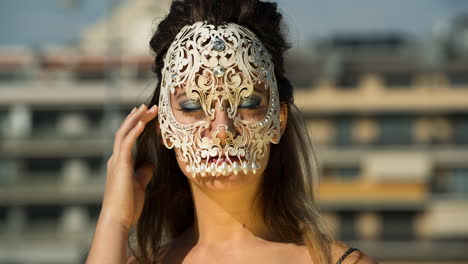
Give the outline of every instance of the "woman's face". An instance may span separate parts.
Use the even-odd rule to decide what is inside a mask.
[[[217,27],[201,21],[183,28],[169,48],[165,57],[162,75],[158,117],[163,140],[166,147],[175,149],[178,162],[183,172],[192,179],[200,182],[243,181],[256,178],[246,176],[262,174],[268,162],[270,143],[278,143],[281,135],[279,116],[280,111],[278,93],[271,56],[261,42],[250,30],[236,24],[224,24]]]
[[[201,121],[207,122],[208,126],[201,131],[201,137],[214,141],[219,140],[219,144],[222,149],[221,155],[217,155],[209,157],[204,157],[201,161],[205,168],[217,168],[222,167],[224,162],[226,165],[237,164],[241,168],[237,171],[234,171],[233,167],[229,165],[226,173],[212,169],[199,177],[192,177],[194,174],[186,170],[190,165],[188,161],[181,159],[177,148],[175,149],[177,161],[184,174],[191,180],[206,187],[223,187],[248,183],[253,180],[258,180],[259,176],[262,175],[268,163],[269,156],[270,144],[266,145],[266,154],[257,160],[259,168],[254,170],[242,170],[242,158],[235,155],[223,155],[222,153],[228,153],[227,149],[236,137],[243,133],[242,128],[235,125],[235,121],[228,116],[227,110],[228,104],[221,105],[217,101],[213,103],[214,117],[212,121],[206,114],[199,100],[195,101],[189,99],[183,86],[175,89],[175,93],[170,95],[170,101],[171,109],[175,119],[182,124],[195,124]],[[267,113],[269,105],[269,93],[264,84],[258,81],[253,92],[250,96],[241,99],[237,107],[237,119],[251,122],[255,122],[263,120]],[[217,81],[222,82],[222,78]]]

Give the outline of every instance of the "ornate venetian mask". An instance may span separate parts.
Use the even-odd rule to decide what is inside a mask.
[[[278,143],[281,135],[280,131],[278,90],[270,54],[253,32],[246,28],[234,23],[226,23],[216,27],[206,22],[198,22],[191,25],[185,26],[178,34],[168,50],[164,60],[164,67],[162,71],[161,89],[159,101],[159,122],[165,146],[169,148],[176,148],[176,154],[180,160],[188,164],[186,170],[194,176],[209,176],[254,172],[260,168],[259,159],[265,157],[269,143]],[[198,113],[193,118],[179,119],[174,115],[171,95],[184,95],[189,105],[194,106]],[[265,94],[265,106],[263,111],[257,109],[255,93]],[[218,114],[226,114],[228,122],[214,125],[213,121]],[[244,111],[246,105],[253,108]]]

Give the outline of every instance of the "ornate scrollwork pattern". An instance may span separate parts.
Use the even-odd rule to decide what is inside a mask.
[[[277,144],[280,139],[280,128],[278,90],[270,54],[253,32],[246,28],[234,23],[224,23],[217,27],[206,22],[197,22],[183,28],[178,34],[166,53],[162,72],[161,91],[159,101],[159,124],[166,147],[177,149],[178,158],[188,163],[187,170],[191,172],[193,176],[200,175],[225,175],[231,172],[237,173],[242,170],[245,174],[250,170],[255,171],[259,169],[258,160],[265,156],[269,142]],[[171,106],[170,94],[175,92],[175,88],[184,88],[188,98],[193,101],[198,101],[208,119],[188,124],[181,123],[174,117]],[[269,95],[268,109],[266,115],[260,120],[243,120],[237,111],[240,100],[249,96],[253,93],[256,82],[263,84]],[[204,130],[209,128],[211,120],[216,116],[214,107],[216,103],[220,106],[226,106],[226,112],[236,128],[240,132],[234,135],[224,127],[218,127],[210,138],[202,136]],[[210,157],[221,157],[225,157],[226,162],[209,165],[208,161]],[[222,145],[217,136],[222,130],[228,134]],[[237,157],[233,162],[232,157]]]

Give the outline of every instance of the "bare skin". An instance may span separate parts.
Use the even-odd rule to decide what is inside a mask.
[[[137,138],[143,130],[146,124],[152,119],[157,116],[157,106],[149,110],[145,104],[138,109],[129,114],[116,133],[113,149],[113,153],[107,164],[107,171],[106,184],[102,208],[98,221],[94,237],[86,263],[90,264],[92,263],[107,264],[126,263],[128,259],[126,251],[127,247],[127,242],[130,228],[136,223],[142,211],[144,198],[144,191],[153,174],[154,169],[150,163],[138,169],[134,174],[133,169],[132,147],[135,143]]]
[[[189,177],[196,213],[196,220],[192,227],[185,231],[183,235],[174,241],[163,263],[261,263],[313,263],[305,246],[279,242],[268,229],[259,215],[259,208],[254,199],[263,171],[259,171],[257,175],[241,175],[229,181],[205,181]],[[129,114],[115,135],[113,153],[108,162],[106,186],[101,213],[97,225],[95,234],[86,264],[121,263],[136,263],[133,257],[127,257],[127,241],[130,229],[137,221],[143,208],[144,192],[154,172],[154,168],[150,163],[133,172],[133,161],[131,150],[144,127],[148,122],[157,116],[157,106],[150,110],[143,104],[139,109]],[[353,252],[343,263],[375,264],[374,260],[359,252]],[[340,242],[333,246],[332,254],[335,263],[348,247]],[[282,110],[284,124],[288,114]],[[220,120],[226,120],[222,112]]]

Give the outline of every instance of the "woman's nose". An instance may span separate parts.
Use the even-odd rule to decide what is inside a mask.
[[[213,120],[211,125],[212,131],[211,130],[212,137],[217,137],[220,141],[221,146],[225,146],[227,141],[232,140],[235,136],[235,132],[234,123],[232,119],[228,117],[227,110],[226,112],[226,107],[223,107],[223,109],[216,107],[215,116],[214,120]]]
[[[220,141],[221,146],[224,147],[229,139],[231,136],[232,138],[232,132],[230,136],[230,131],[229,131],[227,126],[223,124],[218,124],[215,133],[215,137],[219,139]]]

